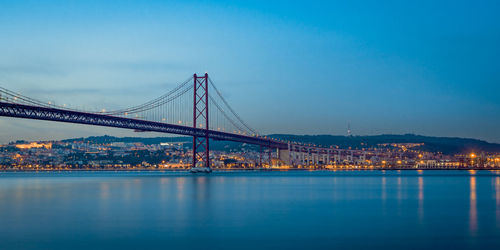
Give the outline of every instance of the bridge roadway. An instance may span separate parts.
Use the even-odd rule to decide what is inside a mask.
[[[83,112],[54,108],[33,106],[20,104],[0,102],[0,116],[62,122],[91,125],[120,128],[133,129],[144,131],[167,133],[181,135],[205,137],[207,129],[195,128],[186,126],[163,123],[129,118],[119,117],[100,114]],[[231,141],[258,145],[271,148],[288,149],[288,143],[277,141],[266,138],[236,134],[212,130],[208,130],[208,135],[210,139],[218,140]]]

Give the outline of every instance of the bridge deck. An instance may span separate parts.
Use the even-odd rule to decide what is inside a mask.
[[[102,126],[120,128],[133,129],[145,131],[157,132],[191,136],[206,136],[206,130],[204,129],[178,125],[157,122],[98,114],[82,112],[53,108],[41,107],[19,104],[0,102],[0,116],[62,122]],[[211,139],[218,140],[222,140],[246,143],[275,148],[285,149],[289,146],[285,143],[272,140],[266,138],[249,136],[229,133],[211,130],[208,130],[208,134]]]

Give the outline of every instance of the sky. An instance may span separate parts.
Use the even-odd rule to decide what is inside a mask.
[[[261,133],[322,134],[346,135],[348,122],[354,135],[394,134],[413,133],[422,135],[476,138],[500,144],[500,1],[370,1],[123,1],[44,1],[0,1],[0,86],[35,98],[92,109],[127,107],[145,102],[166,92],[195,73],[207,72],[229,102],[245,121]],[[128,130],[0,117],[0,143],[23,139],[28,140],[59,139],[95,135],[145,136]]]

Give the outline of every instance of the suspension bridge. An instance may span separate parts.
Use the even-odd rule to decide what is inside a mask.
[[[193,137],[192,160],[192,169],[204,169],[211,172],[210,153],[210,140],[218,140],[240,142],[260,146],[269,150],[269,161],[271,157],[271,150],[277,149],[277,157],[288,164],[321,163],[328,163],[338,155],[341,151],[330,148],[313,147],[306,145],[278,140],[260,135],[256,130],[249,126],[229,104],[206,72],[203,76],[195,74],[162,96],[137,106],[114,110],[106,110],[92,111],[74,108],[28,97],[0,87],[0,116],[61,122],[130,129],[141,132],[157,132],[189,136]]]

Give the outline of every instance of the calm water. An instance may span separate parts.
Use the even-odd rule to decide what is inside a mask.
[[[112,172],[0,173],[0,249],[77,249],[114,248],[137,249],[141,248],[184,249],[274,249],[279,248],[296,249],[317,248],[326,249],[409,248],[413,249],[434,248],[451,248],[468,249],[479,248],[500,249],[500,172],[434,171],[367,171],[297,172],[229,172],[200,176],[175,172]]]

